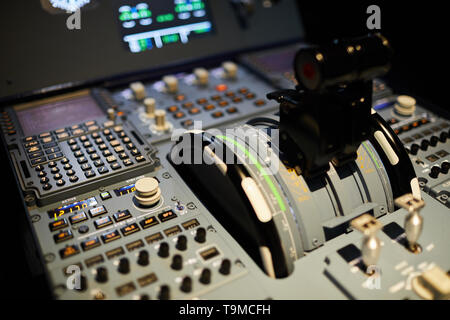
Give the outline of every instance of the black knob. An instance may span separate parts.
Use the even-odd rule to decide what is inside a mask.
[[[421,141],[421,143],[420,148],[424,151],[426,151],[427,150],[429,145],[430,145],[430,142],[427,140],[425,139]]]
[[[147,266],[149,263],[149,255],[148,251],[144,250],[141,250],[139,253],[137,263],[142,266]]]
[[[187,246],[187,237],[183,235],[180,235],[177,240],[176,247],[178,250],[182,251],[186,250]]]
[[[441,171],[443,174],[447,174],[449,172],[450,168],[450,162],[443,162],[441,165]]]
[[[169,300],[170,298],[170,287],[166,285],[162,285],[160,288],[160,291],[158,295],[158,299],[163,300]]]
[[[195,241],[196,241],[200,243],[204,243],[206,240],[206,230],[203,228],[201,227],[197,229],[195,239],[194,237]]]
[[[158,254],[159,256],[163,258],[167,258],[169,255],[169,246],[167,242],[162,242],[159,247]]]
[[[180,288],[180,290],[186,293],[191,292],[192,290],[192,279],[188,276],[187,276],[183,278]]]
[[[420,147],[418,144],[414,143],[413,143],[410,148],[410,153],[413,155],[417,155],[418,151]]]
[[[171,266],[172,269],[177,270],[181,270],[183,266],[183,259],[181,255],[174,255],[173,258]]]
[[[440,168],[437,166],[433,166],[430,171],[429,176],[433,178],[437,178],[440,172]]]
[[[209,284],[211,281],[211,273],[210,269],[206,268],[204,269],[203,269],[201,274],[200,277],[199,281],[204,284]]]
[[[449,136],[449,134],[448,133],[444,131],[444,132],[441,133],[439,139],[441,142],[445,143]]]
[[[106,268],[104,267],[100,267],[98,268],[97,268],[95,280],[100,283],[104,283],[108,281],[108,272]]]
[[[124,274],[126,274],[130,272],[130,266],[128,258],[123,258],[119,260],[118,272]]]
[[[430,139],[430,145],[434,147],[435,147],[439,141],[439,138],[438,137],[433,135]]]
[[[229,259],[224,259],[221,264],[220,269],[219,267],[219,272],[224,275],[228,275],[230,272],[231,267],[231,263]]]

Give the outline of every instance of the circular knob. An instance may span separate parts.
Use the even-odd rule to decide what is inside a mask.
[[[146,115],[149,118],[154,118],[155,114],[154,115],[155,111],[156,101],[154,98],[145,98],[144,101],[144,103]]]
[[[168,75],[163,77],[163,81],[165,85],[167,92],[172,93],[176,93],[178,90],[178,80],[175,76],[171,75]]]
[[[196,68],[194,71],[194,76],[195,74],[197,84],[202,85],[207,85],[209,81],[209,73],[206,69],[202,68]]]
[[[230,273],[231,267],[231,263],[229,259],[224,259],[221,264],[220,269],[219,267],[219,272],[224,275],[228,275]]]
[[[128,258],[123,258],[119,260],[118,272],[124,274],[126,274],[130,272],[130,266]]]
[[[108,119],[114,121],[116,117],[116,113],[114,109],[113,108],[109,108],[107,111]]]
[[[447,174],[449,172],[450,168],[450,162],[443,162],[441,165],[441,171],[443,174]]]
[[[141,250],[139,253],[137,263],[142,266],[147,266],[149,263],[149,256],[148,251],[144,250]]]
[[[429,145],[430,145],[430,142],[427,140],[425,139],[421,141],[421,143],[420,148],[424,151],[426,151],[427,150]]]
[[[130,84],[130,88],[132,91],[134,95],[136,100],[141,100],[145,98],[146,96],[146,90],[144,84],[141,82],[134,82]]]
[[[417,155],[418,151],[420,147],[418,144],[414,143],[413,143],[410,148],[410,153],[413,155]]]
[[[175,270],[181,270],[183,266],[183,260],[181,255],[175,255],[174,257],[173,255],[172,265],[171,263],[171,268]]]
[[[437,166],[433,166],[430,171],[429,176],[433,178],[437,178],[439,174],[441,169]]]
[[[201,227],[202,228],[198,228],[196,232],[195,241],[199,242],[200,243],[204,243],[206,240],[206,231],[205,229]]]
[[[151,206],[155,204],[160,200],[161,196],[161,192],[158,181],[154,178],[150,177],[146,177],[138,180],[135,184],[135,197],[139,204],[143,206]]]
[[[409,116],[413,114],[415,110],[416,100],[413,98],[409,96],[403,95],[397,97],[397,101],[395,105],[394,106],[395,111],[399,114],[405,116]]]
[[[192,290],[192,279],[188,276],[187,276],[183,278],[180,288],[180,290],[186,293],[191,292]]]
[[[95,280],[100,283],[104,283],[108,281],[108,273],[106,268],[104,267],[98,267],[96,271],[96,275]]]
[[[439,138],[438,137],[433,135],[430,139],[430,145],[434,147],[435,147],[439,141]]]
[[[444,131],[444,132],[441,133],[439,139],[442,143],[445,143],[448,138],[448,133]]]
[[[160,291],[158,295],[158,299],[163,300],[169,300],[170,298],[170,287],[166,285],[162,285],[160,288]]]
[[[187,246],[187,237],[183,235],[180,235],[177,240],[176,247],[178,250],[182,251],[186,250]]]
[[[169,129],[170,127],[169,123],[166,120],[166,112],[167,111],[158,109],[154,112],[155,122],[155,129],[159,131],[165,131]]]
[[[204,284],[209,284],[211,280],[211,273],[210,269],[206,268],[204,269],[203,269],[201,274],[200,277],[199,281]]]
[[[224,77],[229,79],[233,79],[236,78],[238,69],[237,65],[233,62],[227,61],[222,64],[222,66],[224,73]]]
[[[158,256],[165,258],[169,256],[169,247],[168,243],[164,242],[160,244],[158,252]]]

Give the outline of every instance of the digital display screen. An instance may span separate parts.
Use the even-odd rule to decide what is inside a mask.
[[[127,1],[121,0],[117,2],[117,17],[123,41],[131,53],[137,53],[163,47],[173,43],[187,43],[193,38],[212,33],[213,26],[207,6],[207,0],[177,0]]]
[[[70,125],[82,123],[104,115],[104,114],[94,99],[89,95],[84,95],[84,96],[57,101],[20,110],[16,110],[16,114],[23,130],[25,136],[28,136],[62,128]]]
[[[134,184],[130,184],[132,185],[125,186],[118,189],[115,189],[114,191],[117,196],[120,196],[134,192],[136,189]]]
[[[63,215],[86,208],[97,205],[97,201],[96,201],[95,197],[92,197],[87,199],[75,202],[69,204],[52,210],[48,212],[50,218],[56,218]]]

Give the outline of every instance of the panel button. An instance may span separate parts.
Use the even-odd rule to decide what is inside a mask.
[[[107,216],[102,218],[95,220],[94,222],[94,226],[95,224],[96,229],[100,229],[105,227],[111,225],[113,222],[109,216]]]
[[[164,212],[159,214],[158,217],[161,222],[165,222],[177,217],[177,215],[171,210]]]
[[[217,118],[219,118],[223,116],[224,115],[221,111],[217,111],[213,113],[212,112],[212,117]]]
[[[124,210],[119,212],[118,212],[113,215],[114,218],[116,222],[119,222],[127,219],[132,217],[132,216],[129,211],[130,210]]]
[[[67,230],[61,231],[56,234],[53,236],[55,243],[60,243],[73,238],[73,236],[72,232],[68,229]]]
[[[103,192],[100,195],[100,196],[103,201],[108,199],[112,198],[111,194],[107,191]]]
[[[88,178],[94,177],[96,175],[94,171],[90,170],[89,170],[85,172],[85,176]]]
[[[143,229],[147,229],[148,228],[159,224],[159,221],[155,218],[157,217],[149,217],[145,219],[141,221],[140,220],[140,224]]]
[[[80,253],[80,251],[77,245],[73,244],[75,245],[71,245],[67,246],[59,251],[60,257],[63,259],[70,257],[79,253]]]
[[[122,237],[121,236],[117,230],[113,230],[113,231],[108,232],[102,235],[101,237],[103,241],[105,244],[118,239]]]
[[[79,223],[88,219],[86,213],[82,211],[78,213],[69,217],[69,219],[72,225]]]
[[[68,226],[67,220],[64,218],[53,222],[49,223],[49,227],[51,231],[54,231],[59,230]]]
[[[122,228],[121,229],[122,234],[125,236],[127,236],[139,231],[141,231],[140,230],[139,226],[135,223],[128,225]]]
[[[100,206],[89,210],[89,213],[92,218],[96,217],[105,213],[107,213],[107,211],[105,207],[104,206]]]
[[[81,245],[82,249],[85,251],[92,249],[101,245],[100,241],[98,237],[93,237],[95,238],[88,239],[82,242]]]

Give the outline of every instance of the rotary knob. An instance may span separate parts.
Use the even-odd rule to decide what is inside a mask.
[[[409,96],[403,95],[397,97],[397,100],[395,105],[394,106],[395,111],[400,115],[405,116],[410,116],[415,112],[416,104],[416,100],[413,98]]]
[[[205,86],[208,84],[209,80],[209,71],[203,68],[198,68],[194,70],[194,74],[196,79],[197,84],[204,86]]]
[[[170,125],[168,121],[166,121],[166,112],[163,110],[157,110],[154,112],[155,122],[154,129],[158,131],[166,131],[170,129]]]
[[[158,181],[155,178],[147,177],[138,180],[135,184],[135,198],[140,205],[148,207],[157,204],[161,197],[161,192]]]
[[[222,64],[223,74],[224,78],[231,79],[235,79],[237,76],[238,67],[237,66],[234,62],[227,61]]]
[[[130,88],[132,91],[134,95],[136,100],[143,100],[146,96],[146,90],[144,84],[141,82],[134,82],[130,84]]]
[[[153,98],[148,97],[150,98],[144,98],[144,103],[146,115],[149,118],[154,118],[155,116],[155,112],[156,100]]]
[[[178,80],[175,76],[171,75],[166,75],[168,76],[164,76],[163,79],[162,79],[165,85],[166,91],[170,93],[176,93],[178,90]]]

